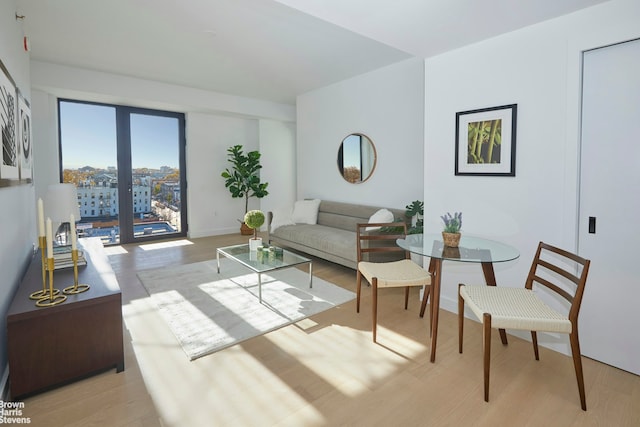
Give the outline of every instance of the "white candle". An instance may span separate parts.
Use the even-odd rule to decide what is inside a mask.
[[[73,214],[71,214],[70,217],[70,224],[71,242],[72,250],[76,250],[77,248],[77,240],[75,222],[75,218]]]
[[[47,251],[47,257],[49,258],[53,258],[53,248],[52,223],[50,218],[47,218],[46,223],[46,229]]]
[[[45,228],[44,215],[43,202],[41,198],[39,198],[37,204],[38,224],[38,228],[39,232],[38,236],[41,237],[45,236]]]

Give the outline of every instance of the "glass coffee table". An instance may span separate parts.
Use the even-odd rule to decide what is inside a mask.
[[[217,272],[220,273],[220,256],[221,254],[227,258],[243,265],[258,275],[258,296],[261,303],[262,301],[262,294],[261,289],[262,279],[261,274],[271,272],[304,264],[308,264],[309,274],[309,287],[312,288],[312,261],[309,259],[284,249],[278,247],[278,252],[273,251],[273,253],[264,250],[260,255],[257,251],[249,251],[249,244],[243,244],[218,248],[216,251],[217,267]]]

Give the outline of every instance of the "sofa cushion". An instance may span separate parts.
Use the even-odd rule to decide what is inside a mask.
[[[392,212],[385,208],[382,208],[375,212],[369,219],[368,223],[389,223],[394,221],[394,216]],[[380,227],[367,227],[365,231],[371,231],[380,229]]]
[[[278,228],[285,225],[294,225],[295,223],[292,217],[292,210],[289,206],[289,208],[284,208],[274,209],[272,218],[270,226],[271,227],[270,231],[273,232]]]
[[[297,224],[317,224],[318,213],[320,202],[319,198],[313,200],[300,200],[295,202],[292,215],[293,222]]]
[[[354,232],[316,224],[299,224],[292,226],[283,226],[277,229],[273,236],[277,238],[298,243],[302,245],[335,255],[350,260],[356,260],[357,258],[355,243],[356,241],[356,233]]]

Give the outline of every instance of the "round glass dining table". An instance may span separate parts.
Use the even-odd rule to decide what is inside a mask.
[[[433,234],[418,234],[408,235],[403,239],[398,239],[397,244],[402,248],[416,254],[429,257],[430,261],[428,270],[433,276],[432,284],[430,288],[431,350],[430,362],[435,362],[439,311],[442,265],[444,260],[451,261],[481,264],[486,284],[495,287],[496,282],[493,264],[510,261],[518,258],[520,254],[516,248],[498,241],[462,234],[458,248],[445,246],[441,234]],[[503,344],[507,344],[506,332],[500,329],[500,334]],[[424,311],[428,298],[423,299],[421,313]]]

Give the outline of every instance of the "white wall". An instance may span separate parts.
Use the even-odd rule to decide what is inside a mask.
[[[34,187],[30,184],[0,187],[0,269],[1,275],[0,286],[0,390],[3,389],[7,376],[6,314],[32,253],[37,233],[36,229]],[[15,18],[16,0],[2,0],[0,4],[0,59],[27,101],[31,100],[29,69],[29,54],[22,49],[22,22]]]
[[[282,168],[277,159],[294,156],[295,135],[291,131],[295,117],[295,108],[289,105],[204,91],[99,72],[34,61],[32,65],[32,83],[34,95],[33,116],[34,137],[40,143],[34,150],[36,194],[44,194],[49,184],[59,181],[58,157],[57,102],[58,97],[159,109],[186,113],[186,140],[189,237],[198,237],[239,232],[239,220],[244,216],[244,202],[240,199],[233,199],[226,188],[220,174],[227,166],[227,147],[241,143],[246,151],[262,149],[263,143],[268,152],[263,154],[263,163],[273,156],[271,166]],[[261,200],[251,199],[250,208],[261,208],[261,203],[278,196],[276,192]],[[289,200],[290,189],[283,193]],[[259,126],[260,120],[266,120],[265,125]]]
[[[496,266],[498,285],[522,286],[537,244],[541,240],[572,250],[577,250],[577,231],[580,86],[580,54],[582,50],[640,37],[640,1],[613,1],[426,60],[425,65],[425,224],[427,231],[437,232],[441,230],[439,216],[448,211],[462,211],[464,215],[463,232],[495,239],[511,244],[520,250],[522,257],[518,261]],[[455,112],[511,103],[518,103],[516,167],[516,177],[482,177],[454,176]],[[456,298],[457,283],[482,283],[481,267],[449,262],[444,265],[442,296],[442,308],[457,312]],[[557,347],[553,336],[541,337],[541,343],[568,352],[565,340]]]
[[[200,141],[196,143],[187,143],[187,165],[189,233],[191,237],[237,233],[240,227],[239,219],[241,220],[244,214],[244,199],[233,199],[224,184],[224,180],[221,176],[222,171],[228,167],[227,156],[227,148],[236,144],[243,144],[245,152],[258,149],[258,124],[256,120],[251,120],[197,113],[189,113],[187,117],[187,141]],[[249,204],[255,206],[256,201],[252,200]]]
[[[265,213],[284,206],[293,206],[296,199],[296,127],[294,123],[276,121],[272,120],[260,120],[259,125],[261,160],[262,169],[261,174],[262,181],[270,183],[267,188],[270,194],[261,200],[261,208]],[[266,225],[261,228],[266,231]]]
[[[34,179],[36,194],[36,199],[40,198],[44,199],[49,185],[60,181],[60,171],[58,162],[59,156],[59,146],[57,142],[58,129],[57,98],[50,94],[33,88],[32,93],[32,106],[33,138],[35,142],[33,150],[34,162]]]
[[[396,208],[403,208],[412,201],[423,197],[423,123],[424,119],[423,62],[417,59],[411,59],[301,95],[297,99],[297,198],[314,198]],[[377,166],[371,178],[360,185],[347,183],[338,172],[337,161],[338,149],[343,138],[354,132],[365,134],[374,142],[377,152]]]
[[[200,141],[200,143],[187,145],[187,173],[189,209],[189,236],[193,237],[237,233],[244,214],[244,199],[233,199],[224,184],[224,180],[220,175],[229,165],[227,158],[227,148],[236,144],[242,144],[245,152],[256,150],[261,151],[261,180],[268,183],[269,195],[261,199],[251,198],[249,202],[249,209],[261,209],[265,212],[282,205],[293,204],[295,189],[295,139],[294,124],[271,120],[256,120],[197,113],[190,113],[187,117],[187,141]]]
[[[31,61],[32,87],[58,96],[91,101],[183,112],[191,111],[264,118],[269,118],[274,120],[293,121],[295,116],[295,108],[291,105],[225,94],[141,79],[38,61]]]

